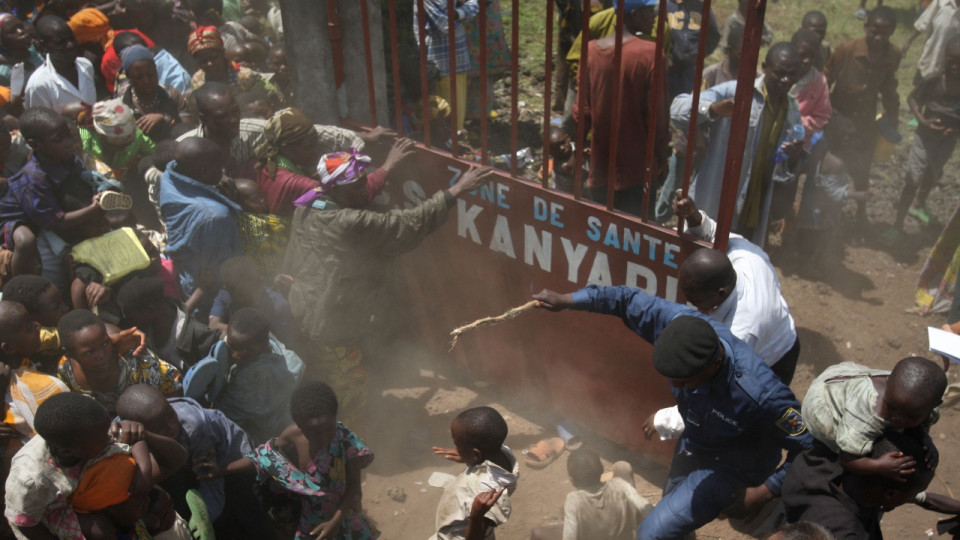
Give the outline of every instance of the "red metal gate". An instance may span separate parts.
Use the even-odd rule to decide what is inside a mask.
[[[518,176],[518,62],[519,24],[512,24],[510,172],[502,171],[492,183],[460,200],[448,223],[414,252],[398,260],[412,300],[408,307],[424,347],[445,352],[449,344],[448,332],[464,322],[499,312],[526,301],[543,287],[567,292],[590,283],[632,286],[671,300],[677,300],[677,267],[697,245],[641,216],[631,216],[613,209],[614,181],[608,181],[606,205],[599,205],[582,198],[582,145],[578,144],[574,193],[566,194]],[[672,403],[667,380],[657,374],[649,361],[652,347],[612,318],[573,313],[554,315],[533,313],[506,324],[465,334],[451,356],[460,365],[628,447],[667,463],[671,449],[645,440],[639,427],[648,413]],[[725,249],[746,135],[766,0],[751,0],[747,14],[733,124],[730,137],[716,248]],[[376,202],[381,209],[409,207],[449,184],[473,164],[457,159],[455,114],[451,114],[452,153],[432,147],[437,137],[426,121],[416,162]],[[395,0],[387,0],[392,65],[394,124],[402,131],[401,70],[397,25],[414,22],[398,20]],[[553,0],[547,0],[543,130],[543,153],[549,156],[549,140],[554,18]],[[423,0],[417,0],[420,43],[420,76],[424,112],[429,110],[427,83]],[[657,27],[657,81],[665,76],[664,46],[666,3],[661,1]],[[370,54],[373,46],[366,23],[364,35],[372,119],[377,122]],[[480,115],[481,162],[490,162],[487,115]],[[695,81],[701,80],[708,24],[702,25]],[[615,65],[620,66],[623,6],[617,16]],[[481,80],[486,80],[486,35],[480,44]],[[583,29],[588,34],[591,0],[583,0]],[[645,199],[652,195],[652,170],[644,171]],[[690,175],[690,143],[682,185],[686,193]],[[480,0],[479,25],[486,28],[486,0]],[[511,0],[512,21],[519,21],[519,0]],[[480,111],[486,110],[487,90],[480,85]],[[644,151],[650,164],[654,151],[652,134]],[[712,0],[704,0],[702,21],[708,19]],[[580,63],[587,63],[587,36],[584,37]],[[696,122],[692,120],[687,140],[695,140]],[[615,143],[610,155],[591,158],[613,160],[618,150]],[[451,50],[455,49],[452,17],[449,30]],[[362,17],[368,21],[367,1],[361,1]],[[452,89],[451,109],[456,110],[456,87]],[[699,88],[694,88],[694,110],[699,102]],[[456,0],[446,0],[451,13]],[[455,59],[451,59],[451,72],[456,72]],[[659,99],[656,84],[652,101]],[[618,81],[615,96],[622,92]],[[580,125],[579,141],[585,136]],[[619,129],[615,119],[612,134]]]

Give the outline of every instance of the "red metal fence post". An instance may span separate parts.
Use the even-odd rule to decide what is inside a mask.
[[[364,44],[368,98],[370,110],[370,118],[373,125],[378,125],[377,107],[373,68],[373,62],[371,45],[371,36],[369,24],[368,4],[366,0],[359,0],[361,11],[361,20]]]
[[[581,29],[581,52],[576,73],[570,74],[577,77],[577,113],[574,117],[579,117],[576,122],[577,130],[574,179],[574,197],[578,199],[582,197],[583,191],[583,176],[582,172],[584,160],[584,145],[586,138],[586,126],[582,120],[583,100],[585,84],[584,78],[580,76],[587,64],[588,43],[590,39],[591,0],[583,0],[583,5]]]
[[[653,86],[650,90],[648,137],[645,150],[645,160],[646,168],[644,172],[643,184],[644,188],[641,216],[643,220],[649,219],[648,213],[651,194],[653,187],[653,166],[656,153],[656,134],[658,125],[661,120],[660,113],[662,109],[659,104],[663,98],[662,94],[665,87],[666,59],[664,54],[665,36],[667,30],[665,24],[667,14],[666,9],[666,2],[659,2],[656,32],[655,62],[653,76]],[[669,114],[662,120],[669,123]]]
[[[452,113],[450,125],[451,127],[451,152],[454,156],[458,156],[458,120],[459,116],[458,112],[460,107],[466,107],[465,103],[458,103],[457,67],[456,42],[456,9],[455,0],[447,0],[448,41],[449,51],[449,71],[450,105]]]
[[[544,68],[545,72],[544,81],[543,130],[542,178],[541,185],[547,187],[550,177],[550,144],[552,89],[552,79],[554,12],[554,4],[552,0],[547,0],[546,25],[545,60]],[[552,165],[556,167],[557,163]]]
[[[732,223],[749,125],[749,120],[753,101],[754,85],[756,70],[761,43],[766,0],[751,0],[748,5],[736,93],[732,118],[739,121],[732,122],[728,143],[727,154],[717,221],[717,228],[714,245],[717,250],[725,251]]]
[[[616,11],[616,23],[613,65],[613,93],[612,98],[613,108],[609,130],[610,134],[610,139],[607,176],[606,180],[606,210],[613,210],[615,201],[615,190],[617,177],[616,170],[616,164],[618,152],[618,139],[622,109],[621,99],[623,82],[622,67],[622,60],[625,2],[619,2]]]
[[[395,128],[399,135],[404,135],[403,116],[402,106],[403,108],[400,72],[399,49],[399,43],[396,10],[396,0],[389,0],[388,4],[389,16],[389,25],[391,48],[391,55],[393,82],[394,116]]]
[[[510,153],[511,175],[515,177],[518,175],[518,162],[517,158],[518,142],[518,116],[519,78],[518,74],[519,70],[519,26],[520,22],[519,7],[519,0],[512,0],[512,7],[511,29],[512,39],[511,64],[511,140]]]
[[[487,112],[488,102],[489,98],[488,93],[488,35],[486,30],[487,24],[487,0],[479,0],[480,10],[478,16],[480,43],[479,43],[481,88],[480,89],[480,104],[481,116],[480,120],[481,138],[481,161],[484,166],[488,163],[488,120],[489,116]]]
[[[706,51],[706,43],[709,30],[709,20],[712,0],[704,0],[702,8],[701,25],[699,38],[698,53],[694,79],[695,85],[692,91],[692,98],[690,120],[687,135],[687,146],[682,181],[682,192],[685,197],[689,190],[696,143],[699,105],[701,92],[701,82]],[[677,228],[679,235],[684,231],[685,222],[683,218],[679,216]]]
[[[424,0],[416,0],[420,58],[420,72],[421,88],[422,116],[424,144],[428,147],[432,145],[431,129],[430,124],[431,113],[429,85],[427,66],[426,27],[426,22],[424,10]]]

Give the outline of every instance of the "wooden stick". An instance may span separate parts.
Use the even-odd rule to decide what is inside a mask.
[[[451,352],[455,347],[461,334],[468,330],[476,329],[481,326],[496,324],[516,317],[526,311],[540,306],[541,302],[536,300],[531,300],[525,304],[513,308],[498,316],[482,318],[463,326],[457,328],[450,332],[452,339],[450,349]]]

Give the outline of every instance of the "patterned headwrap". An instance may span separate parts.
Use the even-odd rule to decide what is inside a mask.
[[[364,154],[360,154],[356,148],[351,147],[349,152],[335,152],[322,156],[317,168],[320,179],[320,194],[326,194],[333,186],[351,184],[362,178],[365,170],[370,166],[371,158]]]
[[[275,113],[273,117],[266,122],[259,142],[255,149],[255,153],[258,159],[257,168],[265,168],[271,178],[275,176],[278,166],[288,166],[282,161],[286,161],[281,154],[280,147],[289,144],[295,144],[311,136],[316,136],[316,132],[312,121],[300,110],[296,108],[286,108]]]
[[[136,133],[136,124],[134,114],[131,108],[120,99],[113,99],[96,103],[93,108],[93,126],[95,131],[108,139],[115,144],[129,143],[133,140]]]
[[[309,191],[294,201],[294,206],[303,207],[309,206],[319,197],[327,194],[334,186],[351,184],[363,178],[365,170],[370,166],[371,158],[365,154],[360,154],[356,148],[351,147],[349,152],[336,152],[323,155],[316,169],[320,179],[320,186]]]
[[[72,495],[70,501],[76,513],[89,513],[96,512],[126,501],[129,497],[130,487],[134,477],[136,468],[136,461],[128,454],[115,454],[87,467],[84,471],[77,488]]]
[[[10,19],[16,18],[12,13],[6,12],[2,12],[0,15],[0,28]],[[0,32],[0,47],[4,46],[3,45],[2,40],[2,32]]]
[[[110,24],[109,18],[100,10],[93,8],[86,8],[79,11],[70,18],[67,23],[73,32],[77,40],[78,44],[82,44],[94,42],[100,43],[104,48],[109,47],[112,42],[114,36],[114,32]]]
[[[208,49],[215,49],[224,50],[225,48],[220,32],[213,26],[203,26],[197,28],[189,34],[188,41],[188,51],[191,56],[195,55],[197,52]]]

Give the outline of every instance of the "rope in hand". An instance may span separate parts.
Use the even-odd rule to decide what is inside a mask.
[[[463,326],[457,328],[450,332],[452,339],[450,349],[451,352],[455,347],[461,334],[467,331],[483,326],[497,324],[515,318],[524,312],[540,306],[541,302],[536,300],[532,300],[525,304],[513,308],[498,316],[482,318]]]

